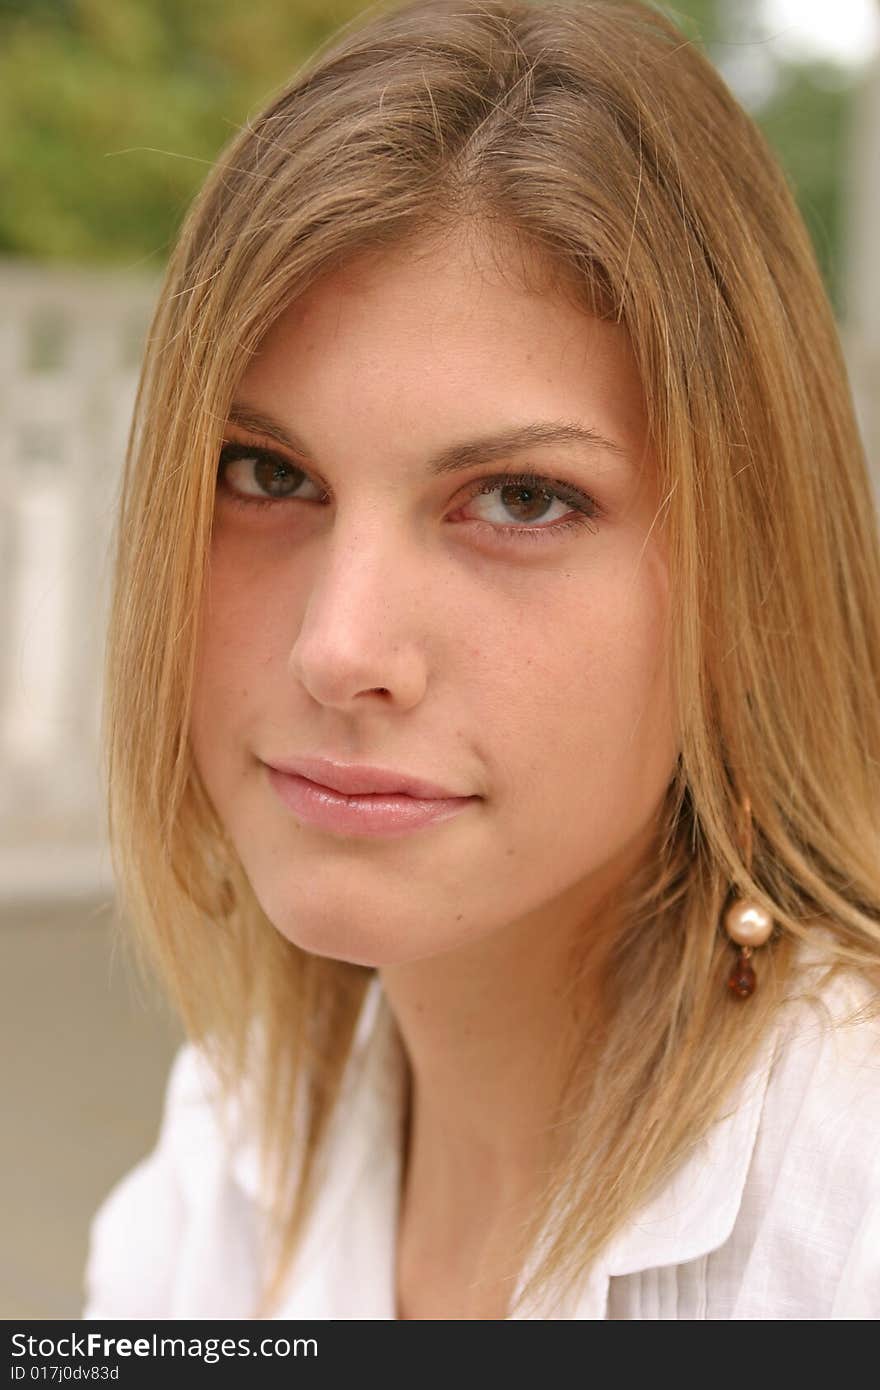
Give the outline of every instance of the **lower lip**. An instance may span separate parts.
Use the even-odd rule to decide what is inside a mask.
[[[268,766],[269,781],[281,801],[299,818],[318,828],[350,835],[396,837],[454,817],[479,798],[422,799],[400,794],[382,793],[347,795],[316,783],[302,776],[282,773]]]

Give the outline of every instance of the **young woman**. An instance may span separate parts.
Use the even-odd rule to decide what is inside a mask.
[[[110,1194],[92,1222],[85,1318],[846,1318],[880,1315],[880,784],[880,548],[875,513],[834,324],[802,222],[768,147],[705,58],[660,12],[631,0],[417,0],[362,15],[231,143],[193,207],[171,260],[147,349],[124,487],[107,675],[111,826],[127,919],[180,1011],[189,1039],[174,1062],[157,1146]]]

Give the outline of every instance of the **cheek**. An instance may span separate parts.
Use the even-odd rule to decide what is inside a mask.
[[[507,681],[507,696],[498,691],[497,713],[506,733],[500,749],[511,794],[517,785],[519,805],[532,807],[531,829],[542,828],[548,847],[564,842],[568,825],[576,828],[572,838],[583,846],[584,836],[598,854],[622,842],[650,817],[672,774],[678,747],[668,662],[666,570],[659,557],[644,556],[640,571],[623,570],[595,576],[587,600],[561,610],[565,616],[535,632],[522,656],[518,676]]]
[[[267,587],[262,576],[237,558],[233,548],[215,543],[199,628],[190,739],[205,784],[219,780],[224,763],[232,763],[243,750],[242,737],[280,650],[282,620],[287,621],[280,605],[267,602]]]

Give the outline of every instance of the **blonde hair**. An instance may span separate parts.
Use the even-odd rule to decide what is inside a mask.
[[[371,969],[305,953],[266,920],[192,764],[188,727],[220,439],[235,382],[273,320],[321,275],[354,256],[476,228],[524,249],[550,289],[627,326],[641,375],[658,465],[670,570],[670,648],[682,750],[643,869],[615,903],[621,925],[604,969],[609,1012],[599,1028],[585,1019],[563,1100],[565,1143],[521,1245],[527,1252],[558,1204],[565,1213],[523,1296],[577,1277],[718,1115],[796,981],[796,948],[825,927],[827,969],[876,973],[880,954],[880,847],[877,770],[880,759],[880,548],[874,507],[836,330],[806,232],[776,159],[701,51],[659,12],[633,0],[415,0],[365,11],[309,62],[224,151],[191,209],[173,252],[149,337],[126,464],[106,673],[109,820],[121,898],[140,959],[154,966],[191,1036],[209,1053],[230,1095],[247,1074],[258,1086],[263,1180],[271,1186],[278,1238],[257,1317],[272,1314],[315,1196],[316,1158],[336,1101]],[[760,988],[746,1006],[729,998],[724,984],[733,958],[719,923],[731,890],[764,903],[782,932],[761,954]],[[736,831],[742,796],[751,798],[754,838],[750,872]],[[264,1042],[258,1065],[249,1046],[256,1019]]]

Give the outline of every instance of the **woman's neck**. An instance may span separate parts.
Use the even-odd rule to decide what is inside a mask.
[[[559,913],[553,923],[527,924],[505,941],[483,939],[466,960],[457,953],[383,970],[383,985],[401,1034],[408,1063],[409,1084],[402,1134],[403,1152],[397,1243],[397,1294],[401,1317],[503,1317],[519,1271],[521,1230],[533,1210],[561,1141],[558,1109],[575,1037],[581,1037],[599,1015],[598,950],[573,974],[572,937],[584,924]],[[540,940],[540,951],[527,950],[525,942]]]

